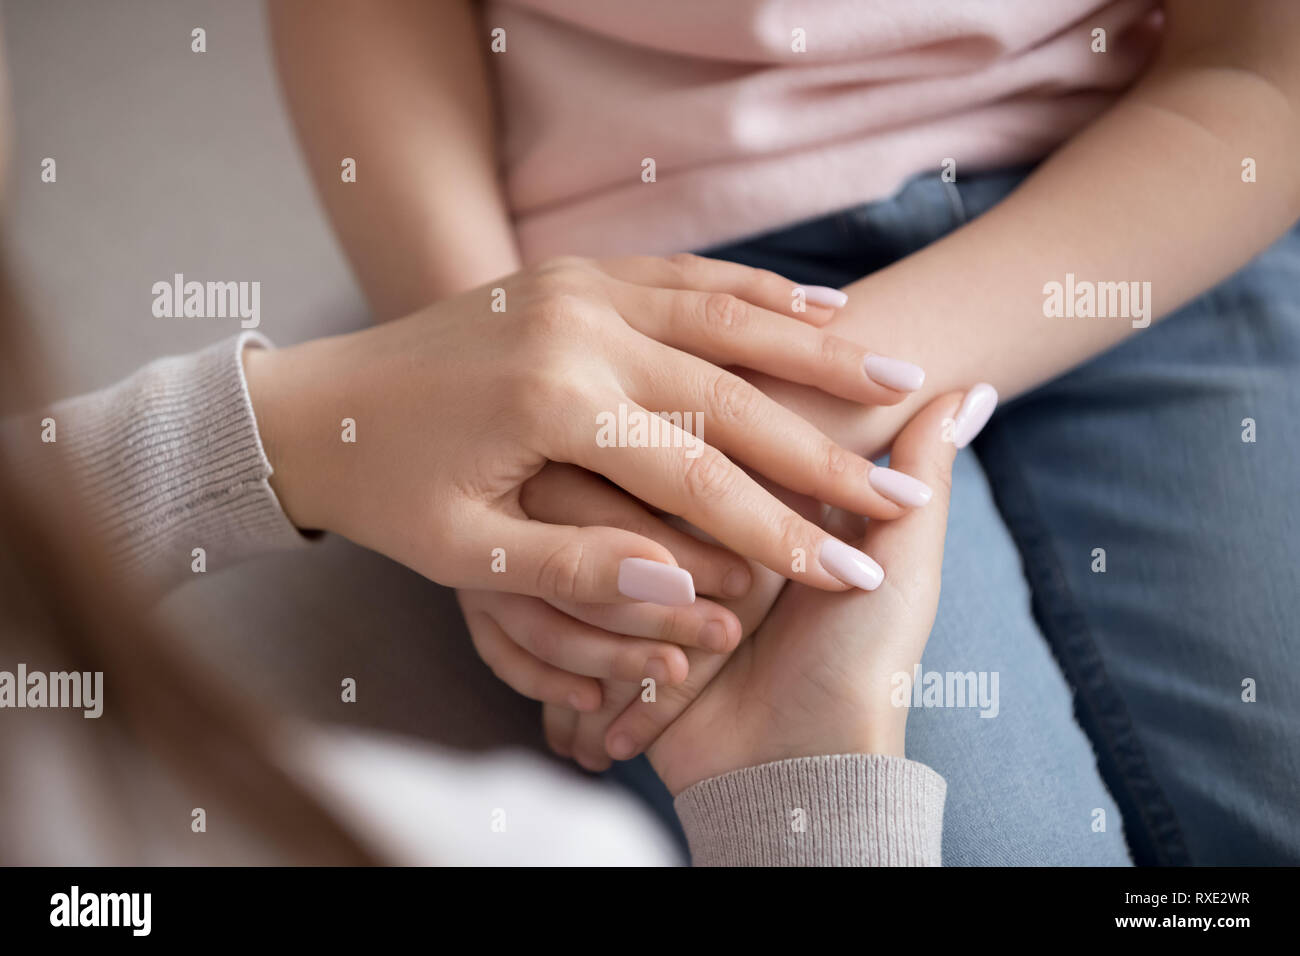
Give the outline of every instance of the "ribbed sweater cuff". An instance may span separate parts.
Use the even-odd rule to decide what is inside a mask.
[[[674,803],[690,845],[694,866],[939,866],[946,784],[942,776],[923,764],[893,756],[852,754],[797,758],[750,767],[701,781],[679,794]]]
[[[159,359],[108,389],[57,404],[50,412],[58,423],[58,445],[112,550],[117,569],[159,590],[192,576],[193,548],[204,548],[209,573],[263,551],[300,547],[307,541],[288,520],[268,482],[272,469],[263,450],[245,380],[241,354],[244,347],[271,347],[268,339],[248,331],[190,355]]]

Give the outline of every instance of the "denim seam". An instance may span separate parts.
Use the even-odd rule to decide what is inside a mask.
[[[1104,661],[1091,634],[1081,605],[1070,588],[1051,537],[1040,517],[1041,511],[1018,463],[1004,423],[994,420],[976,442],[976,452],[996,452],[979,456],[993,487],[998,506],[1018,544],[1040,626],[1061,669],[1074,688],[1077,714],[1081,706],[1089,719],[1079,723],[1092,742],[1095,758],[1101,757],[1097,747],[1104,746],[1123,787],[1124,802],[1129,803],[1139,817],[1156,860],[1139,859],[1130,828],[1125,829],[1136,863],[1182,864],[1190,863],[1178,818],[1153,773],[1122,698],[1107,674]],[[1011,483],[1017,495],[999,494]],[[1104,780],[1107,784],[1104,760],[1097,760]],[[1112,799],[1116,799],[1116,787],[1110,786]]]

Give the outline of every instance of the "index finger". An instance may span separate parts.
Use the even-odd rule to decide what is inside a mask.
[[[573,451],[580,465],[602,474],[645,502],[686,519],[737,553],[753,559],[784,576],[823,590],[839,591],[851,586],[873,591],[884,580],[884,571],[870,556],[834,538],[778,500],[719,451],[668,420],[654,416],[628,398],[625,413],[643,422],[657,421],[658,437],[654,443],[614,444],[598,442],[580,445]]]
[[[769,270],[686,253],[680,253],[669,257],[633,256],[599,260],[595,265],[610,276],[636,285],[667,289],[726,293],[766,309],[818,326],[826,325],[847,302],[847,295],[838,289],[820,285],[802,285]]]

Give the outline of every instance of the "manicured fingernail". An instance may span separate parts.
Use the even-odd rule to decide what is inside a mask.
[[[869,591],[876,589],[884,580],[884,570],[868,555],[834,538],[826,538],[820,548],[820,561],[827,571],[844,583]]]
[[[866,375],[876,383],[895,390],[909,392],[918,390],[923,384],[925,377],[924,370],[915,364],[897,359],[871,354],[866,357],[863,364]]]
[[[876,466],[868,474],[869,484],[883,496],[901,505],[909,507],[919,507],[928,503],[932,496],[932,489],[923,482],[909,475],[889,468]]]
[[[694,604],[695,591],[692,577],[689,572],[681,568],[641,558],[626,558],[620,562],[618,578],[618,590],[620,594],[633,599],[665,606],[682,606]]]
[[[655,657],[646,661],[644,668],[644,675],[660,683],[667,683],[670,678],[670,672],[666,663],[663,659]]]
[[[701,627],[698,639],[701,646],[715,652],[725,651],[728,641],[726,628],[719,620],[709,620]]]
[[[848,302],[848,297],[844,292],[830,287],[818,286],[801,286],[804,292],[805,301],[811,304],[836,309],[841,308]]]
[[[728,572],[723,579],[722,586],[723,595],[729,597],[740,597],[748,593],[752,585],[752,574],[748,568],[737,567]]]
[[[991,416],[998,402],[998,395],[994,387],[986,383],[979,383],[967,393],[955,418],[953,434],[957,449],[965,448],[980,432]]]
[[[608,749],[611,757],[620,760],[630,759],[635,753],[636,748],[634,742],[630,736],[623,734],[616,734],[610,739]]]

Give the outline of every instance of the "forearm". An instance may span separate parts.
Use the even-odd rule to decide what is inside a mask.
[[[935,395],[983,379],[1009,399],[1087,360],[1138,331],[1140,316],[1046,318],[1044,284],[1065,281],[1068,272],[1082,280],[1151,283],[1150,319],[1157,319],[1221,281],[1273,241],[1300,216],[1300,169],[1293,160],[1300,146],[1300,77],[1282,52],[1297,34],[1296,15],[1264,2],[1215,11],[1172,9],[1166,48],[1148,76],[1106,114],[1045,162],[1020,188],[990,212],[913,256],[847,287],[849,302],[829,328],[874,350],[914,361],[928,371],[924,388],[889,409],[863,409],[787,384],[762,378],[762,387],[850,447],[878,454],[913,412]],[[1242,160],[1255,159],[1258,182],[1242,181]],[[1219,15],[1232,18],[1231,27],[1207,37]],[[1276,19],[1262,18],[1261,9],[1276,13]]]
[[[435,5],[417,0],[317,3],[306,0],[274,0],[269,6],[272,38],[282,85],[319,194],[379,322],[394,318],[518,269],[519,262],[507,209],[498,178],[493,130],[494,114],[484,58],[485,39],[469,0],[444,0]],[[341,164],[346,157],[356,161],[355,183],[343,181]]]

